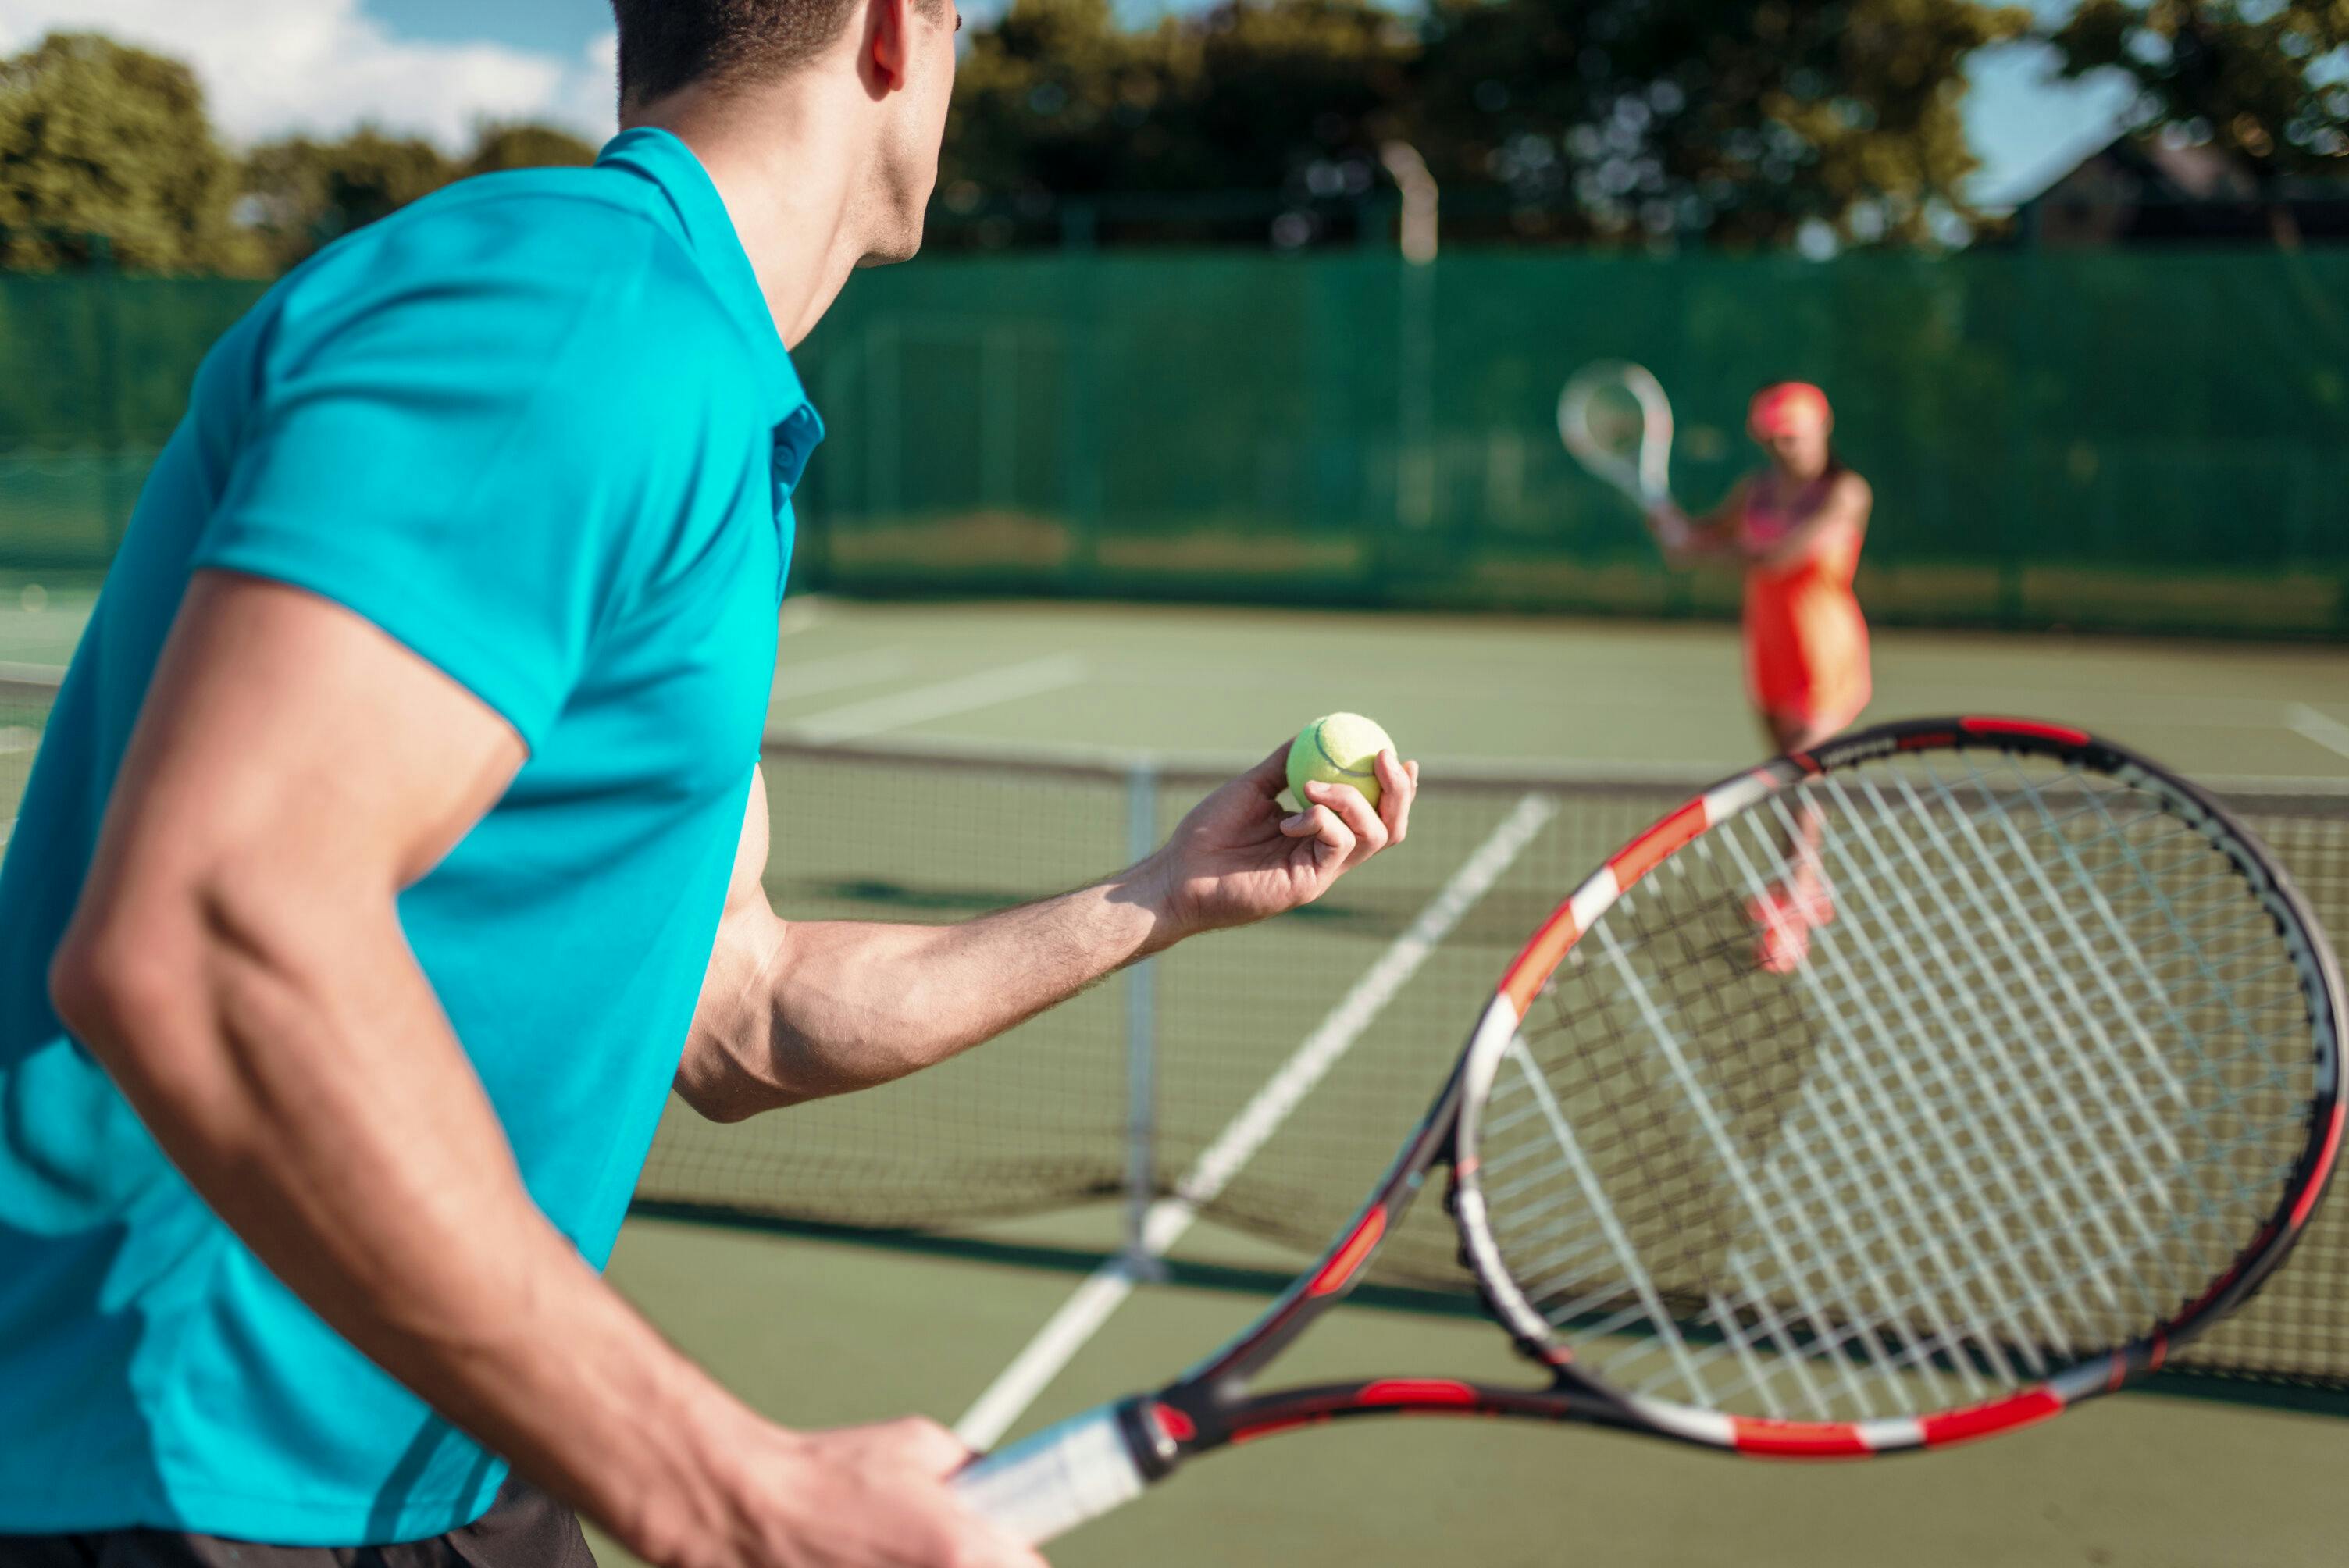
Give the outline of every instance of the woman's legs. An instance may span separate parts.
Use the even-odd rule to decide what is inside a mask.
[[[1759,928],[1755,958],[1757,966],[1772,974],[1790,974],[1807,957],[1812,930],[1833,923],[1834,908],[1823,864],[1824,818],[1817,807],[1804,801],[1795,807],[1794,822],[1785,839],[1780,879],[1750,904],[1748,912]],[[1797,712],[1764,712],[1760,717],[1774,748],[1780,754],[1808,751],[1849,726],[1846,716],[1819,717]]]

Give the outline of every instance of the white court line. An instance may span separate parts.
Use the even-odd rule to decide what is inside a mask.
[[[794,739],[823,744],[852,739],[1080,684],[1086,678],[1084,660],[1071,653],[988,670],[950,681],[846,705],[781,726],[781,732]]]
[[[786,599],[778,615],[779,636],[789,636],[806,631],[828,617],[829,603],[822,595],[808,594],[792,596]]]
[[[66,673],[66,666],[37,664],[0,661],[0,682],[11,682],[24,685],[55,686],[61,685]]]
[[[1170,1197],[1154,1202],[1143,1221],[1141,1252],[1153,1260],[1165,1255],[1189,1229],[1202,1208],[1215,1200],[1371,1025],[1437,945],[1499,878],[1558,809],[1555,799],[1529,793],[1512,810],[1206,1149]],[[1060,1308],[956,1424],[956,1435],[973,1449],[990,1449],[1124,1300],[1135,1285],[1135,1259],[1123,1255],[1101,1265]]]
[[[892,647],[843,655],[785,666],[778,671],[770,694],[776,700],[817,695],[859,685],[877,684],[903,675],[912,663],[905,649]]]
[[[2349,725],[2344,725],[2306,704],[2292,703],[2286,708],[2286,727],[2294,732],[2345,758],[2349,758]]]

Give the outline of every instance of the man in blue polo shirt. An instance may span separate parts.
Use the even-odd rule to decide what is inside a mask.
[[[668,1088],[726,1120],[884,1081],[977,1044],[1142,954],[1302,903],[1403,833],[1416,772],[1386,754],[1380,811],[1341,787],[1284,816],[1278,754],[1206,799],[1157,855],[1089,889],[952,927],[783,923],[761,895],[769,804],[754,772],[791,542],[790,494],[823,430],[787,356],[859,263],[908,256],[917,244],[955,63],[948,0],[618,0],[626,130],[594,169],[501,176],[460,185],[334,246],[282,284],[214,349],[147,489],[57,704],[0,879],[0,1563],[323,1564],[337,1548],[421,1542],[379,1562],[559,1563],[585,1557],[573,1506],[658,1563],[1032,1565],[1039,1560],[961,1510],[943,1480],[966,1455],[928,1422],[802,1434],[764,1423],[660,1341],[598,1278]]]

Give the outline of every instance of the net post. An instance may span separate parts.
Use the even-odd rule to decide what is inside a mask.
[[[1155,1154],[1156,1113],[1154,959],[1145,959],[1128,967],[1124,974],[1127,1078],[1126,1177],[1123,1258],[1133,1277],[1154,1281],[1164,1278],[1164,1266],[1146,1246],[1146,1220],[1156,1195]],[[1143,756],[1133,760],[1126,777],[1126,843],[1128,862],[1139,862],[1157,849],[1159,770],[1154,759]]]

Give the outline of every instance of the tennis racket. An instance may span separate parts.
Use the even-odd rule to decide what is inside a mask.
[[[1671,403],[1657,377],[1643,366],[1624,361],[1601,361],[1587,366],[1568,379],[1561,392],[1557,411],[1558,431],[1565,447],[1590,473],[1630,497],[1667,546],[1676,548],[1684,541],[1686,526],[1672,506],[1669,483],[1670,453],[1674,433]]]
[[[2147,1372],[2245,1299],[2284,1257],[2322,1193],[2343,1134],[2339,1049],[2344,995],[2336,961],[2290,880],[2243,827],[2198,789],[2121,748],[2054,724],[1963,717],[1876,727],[1724,781],[1653,824],[1557,904],[1506,970],[1434,1103],[1356,1218],[1251,1328],[1186,1374],[972,1461],[955,1484],[978,1510],[1033,1543],[1113,1509],[1202,1454],[1288,1429],[1375,1414],[1442,1413],[1585,1421],[1741,1454],[1825,1458],[1930,1449],[2032,1425]],[[1279,1354],[1343,1297],[1440,1166],[1462,1253],[1489,1311],[1538,1370],[1522,1387],[1422,1375],[1269,1389],[1258,1386]],[[1803,922],[1795,963],[1772,925]]]

